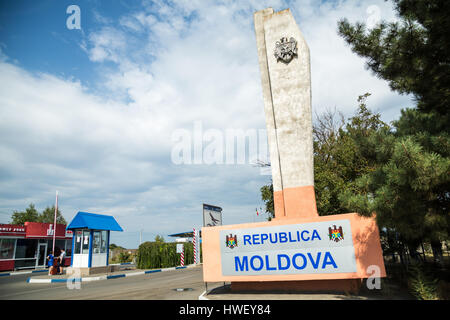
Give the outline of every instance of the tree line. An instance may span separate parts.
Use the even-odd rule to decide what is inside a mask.
[[[54,223],[55,206],[47,206],[42,212],[38,212],[33,203],[32,203],[23,211],[18,211],[14,210],[11,217],[11,224],[15,224],[22,225],[26,222]],[[66,221],[62,215],[60,210],[58,207],[57,214],[57,224],[63,224],[67,225]]]

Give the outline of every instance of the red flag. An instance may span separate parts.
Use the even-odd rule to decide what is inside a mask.
[[[258,217],[259,215],[259,213],[256,207],[256,213]]]

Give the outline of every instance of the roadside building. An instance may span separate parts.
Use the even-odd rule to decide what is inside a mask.
[[[46,258],[51,252],[53,245],[53,237],[55,230],[54,225],[50,223],[26,222],[22,225],[0,224],[0,271],[13,270],[29,268],[44,268],[47,263]],[[56,224],[55,247],[55,252],[58,256],[61,249],[65,249],[66,253],[65,266],[70,265],[71,261],[72,241],[72,231],[66,230],[66,225],[62,224]]]

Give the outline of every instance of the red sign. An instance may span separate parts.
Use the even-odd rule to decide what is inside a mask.
[[[55,231],[54,225],[50,223],[26,222],[25,221],[24,225],[0,224],[0,236],[9,236],[31,238],[45,238],[52,239]],[[72,238],[72,231],[66,229],[66,225],[62,224],[56,224],[56,239],[68,239]]]
[[[25,236],[25,227],[21,225],[4,224],[0,224],[0,236]]]
[[[55,231],[55,228],[53,224],[49,223],[25,222],[26,232],[26,238],[52,238]],[[71,238],[72,234],[71,230],[66,232],[66,225],[62,224],[56,224],[56,235],[55,237],[60,239],[63,238]]]

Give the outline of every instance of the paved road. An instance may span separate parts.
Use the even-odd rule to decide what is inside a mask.
[[[97,299],[120,300],[196,300],[205,290],[201,266],[191,268],[174,270],[130,277],[88,282],[82,282],[80,289],[68,289],[66,283],[49,283],[45,284],[27,283],[27,278],[31,276],[36,277],[40,276],[28,274],[0,277],[0,300],[22,299],[31,300],[93,300]],[[205,297],[212,300],[271,300],[276,299],[293,300],[333,300],[400,299],[412,299],[409,295],[398,294],[386,296],[378,292],[354,296],[323,294],[280,294],[260,293],[254,294],[232,293],[221,283],[208,283],[208,293]],[[191,291],[176,291],[177,288],[191,288]]]
[[[15,299],[28,299],[32,300],[37,299],[54,299],[61,300],[80,299],[84,300],[101,299],[140,299],[163,300],[167,299],[174,300],[197,300],[205,289],[202,274],[202,269],[200,266],[191,268],[155,273],[139,276],[81,283],[81,289],[68,289],[65,283],[38,284],[34,283],[27,283],[26,280],[31,274],[0,277],[0,300]],[[223,283],[213,284],[208,282],[208,289],[222,285]],[[174,291],[178,288],[190,288],[193,290],[187,291]]]

